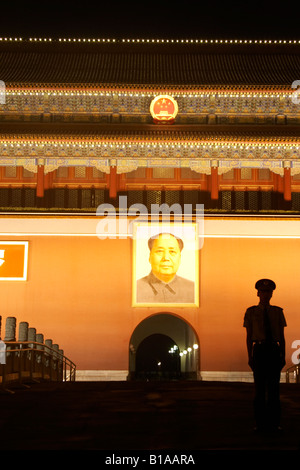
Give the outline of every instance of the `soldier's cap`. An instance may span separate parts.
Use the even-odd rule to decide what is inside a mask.
[[[155,235],[150,238],[149,238],[148,242],[148,246],[151,252],[151,250],[155,239],[159,238],[159,236],[164,235],[169,235],[173,237],[177,240],[179,247],[179,248],[181,252],[184,246],[184,245],[183,240],[173,234],[168,232],[161,232]]]
[[[255,285],[255,288],[260,291],[272,291],[276,289],[276,285],[275,282],[269,279],[261,279],[257,281]]]

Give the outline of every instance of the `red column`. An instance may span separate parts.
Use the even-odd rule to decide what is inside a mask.
[[[116,166],[112,166],[114,167],[110,167],[110,172],[109,191],[109,197],[115,199],[117,196],[117,171]]]
[[[212,167],[211,170],[211,199],[213,200],[217,200],[219,195],[218,192],[218,168],[216,167]]]
[[[36,193],[37,197],[43,197],[44,195],[44,165],[42,165],[38,164],[37,179],[37,191]]]
[[[291,175],[290,168],[286,168],[288,167],[284,168],[284,200],[289,201],[291,201],[292,198],[291,193]]]

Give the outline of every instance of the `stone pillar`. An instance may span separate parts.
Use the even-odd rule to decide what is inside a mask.
[[[16,341],[16,318],[14,317],[7,317],[6,322],[5,332],[5,336],[4,341]]]
[[[23,352],[22,349],[27,349],[29,345],[25,344],[24,345],[20,344],[19,346],[20,350],[19,361],[19,365],[20,373],[22,373],[22,371],[27,370],[27,364],[26,360],[28,355],[28,353],[24,354],[24,350]],[[19,323],[19,331],[18,342],[23,343],[23,342],[27,342],[28,338],[28,322],[23,321]]]
[[[44,349],[43,343],[44,341],[44,335],[40,333],[36,334],[36,342],[41,344],[37,344],[36,347],[36,349],[39,351],[43,351]],[[36,356],[36,362],[40,364],[42,363],[42,353],[37,353]]]
[[[52,340],[50,339],[46,339],[45,342],[45,365],[47,369],[47,374],[49,373],[50,380],[52,380],[53,376],[53,369],[52,371],[53,363],[52,358],[53,354],[52,350],[51,350],[47,348],[52,348]]]
[[[46,339],[45,342],[45,350],[46,366],[49,366],[50,362],[50,358],[51,358],[53,354],[52,350],[51,350],[47,348],[52,348],[52,340],[50,339]]]
[[[5,330],[5,336],[4,341],[8,341],[6,342],[12,341],[12,342],[16,341],[16,318],[14,317],[7,317],[6,321]],[[15,348],[15,345],[7,345],[6,349],[7,351],[7,372],[9,373],[14,371],[15,355],[14,353],[10,353],[9,350]]]
[[[28,341],[36,342],[36,328],[31,327],[31,328],[28,329]],[[31,346],[34,347],[34,345]]]
[[[54,350],[53,353],[53,360],[54,358],[53,364],[53,368],[55,372],[55,376],[52,378],[56,378],[54,379],[59,380],[59,357],[58,353],[59,349],[59,345],[57,344],[53,344],[53,346],[52,346]]]
[[[26,342],[28,339],[28,322],[20,322],[19,325],[19,332],[18,341],[21,342]]]
[[[59,345],[57,344],[53,344],[52,347],[54,350],[53,355],[55,359],[58,359],[59,355],[57,354],[59,350]]]
[[[45,342],[45,346],[48,346],[45,349],[47,355],[52,355],[52,351],[47,348],[52,348],[52,340],[50,339],[46,339]]]
[[[37,343],[41,343],[36,346],[38,350],[42,350],[45,348],[42,345],[44,341],[44,335],[40,333],[39,333],[37,334],[36,335],[36,341]]]
[[[64,374],[63,359],[64,351],[61,349],[60,348],[58,352],[61,354],[59,354],[58,363],[58,377],[62,382],[64,379]]]

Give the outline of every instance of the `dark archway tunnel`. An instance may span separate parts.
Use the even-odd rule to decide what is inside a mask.
[[[178,346],[174,342],[171,338],[163,334],[152,334],[144,339],[139,346],[136,353],[136,379],[144,379],[148,380],[163,379],[179,379],[181,374],[179,350]]]

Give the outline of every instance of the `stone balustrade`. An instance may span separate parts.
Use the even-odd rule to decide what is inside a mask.
[[[36,328],[29,326],[29,322],[21,321],[17,326],[17,319],[14,317],[7,317],[5,325],[5,335],[3,340],[1,340],[1,333],[2,317],[0,317],[0,386],[5,387],[9,384],[16,383],[20,383],[24,385],[39,381],[68,381],[75,380],[75,373],[76,367],[74,363],[64,356],[64,351],[60,349],[58,344],[53,344],[53,339],[44,339],[44,334],[36,332]]]

